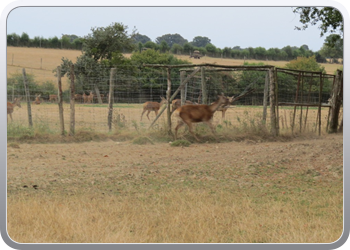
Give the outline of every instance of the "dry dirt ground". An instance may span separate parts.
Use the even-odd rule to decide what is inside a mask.
[[[296,139],[286,142],[257,142],[246,140],[241,142],[215,143],[195,143],[187,147],[173,147],[166,143],[160,143],[145,145],[136,145],[129,141],[123,142],[110,141],[61,144],[8,144],[7,168],[8,182],[8,192],[20,192],[25,187],[31,188],[34,184],[38,190],[52,191],[63,186],[66,192],[79,192],[79,183],[86,183],[87,179],[92,184],[112,178],[120,179],[125,181],[129,178],[142,179],[145,172],[157,175],[162,179],[178,182],[183,177],[178,173],[190,173],[193,178],[204,178],[211,180],[218,180],[226,176],[221,170],[230,168],[230,173],[238,185],[244,185],[254,183],[254,179],[259,178],[260,172],[273,166],[272,178],[282,178],[290,173],[301,173],[313,176],[314,181],[336,179],[342,182],[343,160],[343,134],[320,136],[304,139]],[[197,172],[199,166],[204,169],[206,165],[215,167],[222,175],[215,175],[215,169],[210,169],[212,175],[204,175]],[[103,184],[98,190],[106,188]]]
[[[129,141],[120,142],[112,141],[58,144],[42,144],[8,143],[7,170],[8,225],[10,237],[20,242],[135,242],[139,243],[208,242],[257,242],[282,243],[291,242],[302,243],[321,242],[328,243],[336,241],[342,235],[343,226],[343,134],[296,138],[286,141],[260,141],[244,140],[240,142],[194,143],[187,147],[173,147],[167,142],[142,145],[136,145]],[[169,218],[178,218],[170,223]]]

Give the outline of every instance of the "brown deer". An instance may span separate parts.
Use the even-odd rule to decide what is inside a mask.
[[[83,98],[81,94],[75,94],[74,97],[75,101],[79,102],[80,104],[82,102],[82,98]]]
[[[93,103],[93,101],[94,95],[92,91],[90,91],[90,93],[87,97],[87,102],[89,103]]]
[[[225,114],[234,98],[234,96],[230,97],[228,97],[228,104],[224,105],[221,105],[217,110],[217,111],[221,111],[222,113],[222,119],[225,119]],[[211,104],[215,104],[213,103],[215,102],[211,103]]]
[[[21,108],[20,102],[21,98],[21,97],[19,98],[15,98],[13,102],[11,103],[12,102],[7,102],[7,115],[10,115],[11,121],[13,121],[12,114],[14,110],[14,106],[15,108],[16,106],[20,108]]]
[[[181,106],[181,99],[174,99],[172,102],[172,111],[170,112],[173,112],[178,108]],[[194,103],[188,100],[186,100],[184,105],[187,105],[196,104],[198,103]]]
[[[36,100],[31,103],[33,104],[39,105],[41,103],[40,99],[41,93],[40,95],[36,95],[35,99]]]
[[[49,101],[51,102],[55,101],[56,103],[58,99],[58,96],[56,95],[49,95]]]
[[[88,102],[88,95],[84,94],[86,93],[84,91],[82,98],[83,96],[83,102],[86,103]]]
[[[192,127],[192,123],[196,123],[203,122],[207,124],[210,128],[214,136],[216,137],[213,125],[212,124],[212,119],[213,115],[217,109],[221,106],[226,106],[229,102],[228,98],[223,95],[218,95],[218,100],[210,105],[201,104],[199,105],[185,105],[178,108],[174,113],[178,119],[178,123],[175,129],[175,140],[177,140],[177,132],[180,127],[186,123],[189,128],[190,133],[194,136],[197,141],[200,141],[193,132]]]
[[[163,104],[167,102],[167,100],[163,97],[161,97],[161,101],[160,103],[156,102],[153,102],[149,101],[144,103],[143,106],[143,111],[141,115],[141,120],[142,122],[142,117],[145,112],[148,111],[146,115],[148,119],[149,120],[150,120],[149,115],[150,112],[153,111],[154,111],[156,116],[158,115],[158,111]]]

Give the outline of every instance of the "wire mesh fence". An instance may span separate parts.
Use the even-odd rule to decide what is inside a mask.
[[[110,68],[105,68],[98,72],[78,69],[74,71],[74,103],[75,129],[88,129],[100,132],[109,132],[108,122],[109,102],[113,101],[113,127],[129,129],[149,128],[156,116],[156,112],[151,111],[148,118],[145,114],[141,121],[141,116],[144,102],[161,102],[161,97],[168,98],[178,89],[185,78],[189,77],[183,92],[179,92],[173,99],[179,99],[183,98],[195,104],[210,104],[216,100],[218,95],[223,93],[227,97],[236,97],[235,101],[229,106],[218,110],[213,117],[214,125],[222,124],[226,126],[250,126],[260,124],[271,127],[271,96],[269,67],[237,67],[225,68],[213,65],[200,66],[204,69],[188,77],[197,68],[192,65],[174,68],[158,67],[117,67],[114,82],[113,98],[110,98]],[[323,131],[327,130],[330,106],[329,102],[334,81],[334,76],[324,76],[285,71],[280,70],[275,73],[277,92],[276,96],[277,126],[281,132],[300,131],[311,131],[316,132],[320,125]],[[20,124],[24,126],[28,125],[28,111],[31,110],[33,125],[46,127],[53,131],[59,130],[60,124],[58,102],[57,86],[47,85],[35,85],[28,75],[29,96],[27,98],[21,79],[14,83],[8,82],[8,101],[13,102],[15,98],[22,97],[21,108],[15,107],[12,116],[14,124]],[[71,121],[71,89],[67,88],[62,90],[63,116],[65,128],[69,128]],[[160,129],[165,129],[167,125],[167,114],[166,110],[153,125]],[[71,84],[71,76],[67,74],[61,80],[67,82],[66,87]],[[172,117],[172,123],[176,122]],[[321,124],[319,122],[321,115]]]

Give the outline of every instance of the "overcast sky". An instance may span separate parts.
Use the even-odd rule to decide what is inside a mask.
[[[148,36],[153,42],[157,37],[167,34],[179,34],[190,42],[197,36],[207,36],[215,46],[219,48],[239,46],[243,48],[253,47],[275,48],[282,48],[289,45],[299,47],[305,44],[314,52],[320,50],[323,45],[325,37],[320,37],[320,31],[316,25],[302,31],[295,30],[295,26],[301,26],[298,14],[294,14],[292,7],[18,7],[9,13],[7,21],[7,34],[15,33],[20,35],[24,32],[28,34],[31,39],[37,36],[48,38],[56,36],[60,38],[62,34],[72,34],[83,37],[91,33],[91,27],[106,27],[115,22],[122,23],[129,27],[129,32],[136,28],[139,33]]]

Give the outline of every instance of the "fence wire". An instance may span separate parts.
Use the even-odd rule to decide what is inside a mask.
[[[237,97],[249,89],[254,89],[251,93],[233,102],[231,106],[224,112],[219,110],[214,115],[214,124],[224,124],[232,126],[249,126],[249,124],[264,122],[268,127],[270,122],[270,99],[269,95],[267,71],[215,70],[211,67],[207,67],[203,79],[200,72],[190,79],[186,85],[185,92],[186,99],[197,104],[203,104],[203,100],[208,104],[214,102],[221,93],[228,97]],[[119,67],[117,71],[114,88],[113,123],[114,127],[129,129],[148,128],[156,116],[154,111],[149,114],[150,120],[145,116],[141,119],[144,102],[160,102],[162,97],[166,97],[168,86],[167,70],[163,68],[154,69],[147,67]],[[75,71],[75,129],[89,129],[100,132],[108,132],[108,106],[110,81],[109,68],[105,68],[98,74],[85,68],[83,72]],[[320,91],[317,76],[304,77],[302,81],[296,76],[280,71],[277,75],[278,97],[278,103],[294,103],[298,102],[311,104],[328,103],[332,84],[332,78],[325,78],[320,101]],[[55,131],[59,129],[59,120],[57,100],[57,87],[47,84],[37,85],[29,79],[29,87],[32,116],[34,126],[46,127],[50,130]],[[318,125],[317,120],[317,107],[312,106],[308,107],[279,106],[279,126],[282,131],[290,131],[299,126],[310,131],[315,131]],[[14,124],[28,125],[28,121],[26,96],[23,85],[20,81],[8,83],[7,98],[9,102],[13,102],[15,98],[21,97],[21,108],[16,108],[12,115]],[[70,116],[70,77],[63,77],[63,103],[65,128],[69,128]],[[180,72],[184,69],[172,69],[170,78],[171,84],[171,95],[180,86],[181,80]],[[329,107],[322,107],[322,128],[326,131]],[[156,123],[156,127],[161,128],[166,127],[166,111]],[[193,69],[187,69],[185,76],[191,73]],[[264,110],[264,96],[266,96],[266,110]],[[174,99],[181,99],[180,92]],[[203,90],[203,81],[206,85]],[[207,94],[204,99],[203,92]],[[34,102],[37,98],[40,102]]]

